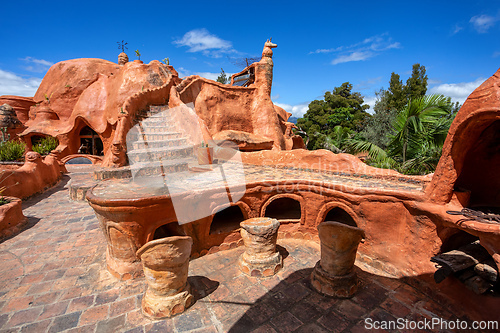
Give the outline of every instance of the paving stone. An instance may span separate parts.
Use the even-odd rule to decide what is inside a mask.
[[[38,333],[45,332],[48,328],[50,325],[52,321],[51,319],[46,319],[48,320],[39,321],[26,325],[22,326],[22,327],[20,331],[22,333]]]
[[[168,320],[163,320],[150,324],[146,325],[145,329],[145,333],[166,333],[175,332],[172,321]]]
[[[82,312],[80,320],[80,324],[83,325],[100,321],[106,319],[108,316],[109,308],[109,304],[105,304],[105,305],[96,306],[88,309]]]
[[[62,302],[55,303],[53,304],[45,305],[42,312],[37,320],[41,320],[54,317],[61,315],[65,313],[69,303],[69,301],[64,301]]]
[[[285,311],[287,312],[282,313],[279,315],[270,320],[274,327],[278,332],[282,332],[284,333],[289,332],[293,332],[294,331],[302,325],[303,325],[303,322],[301,321],[290,313],[291,312]]]
[[[66,187],[67,179],[44,193],[23,202],[23,213],[28,217],[31,227],[0,244],[0,332],[52,332],[91,333],[123,332],[134,333],[157,332],[270,332],[364,332],[364,318],[387,320],[402,317],[413,320],[421,320],[437,315],[443,318],[456,318],[450,309],[442,307],[436,300],[426,296],[401,280],[378,276],[373,269],[358,272],[363,285],[351,300],[324,297],[311,288],[309,280],[312,269],[319,258],[319,244],[299,239],[280,239],[277,246],[284,259],[284,268],[275,276],[264,278],[248,277],[240,272],[236,263],[244,248],[222,251],[191,260],[189,281],[196,290],[198,298],[195,304],[185,312],[169,319],[152,322],[141,314],[141,301],[146,285],[143,277],[127,281],[119,281],[106,270],[106,241],[93,211],[87,203],[70,201]],[[309,174],[308,177],[360,185],[366,185],[366,181],[357,177]],[[392,188],[394,182],[371,179],[368,183],[372,186]],[[249,177],[261,177],[262,167],[249,167]],[[284,171],[265,167],[268,176],[285,175]],[[411,185],[410,188],[417,188],[421,185]]]
[[[101,321],[97,323],[96,332],[118,332],[124,327],[125,323],[126,320],[125,315],[121,315],[121,316]]]
[[[77,326],[79,321],[81,312],[73,312],[75,313],[68,314],[58,317],[54,318],[53,322],[48,331],[50,333],[54,333],[63,331]]]
[[[333,311],[329,311],[331,312],[328,312],[324,315],[320,317],[317,321],[318,324],[329,331],[330,332],[341,332],[348,327],[349,323],[343,316]]]

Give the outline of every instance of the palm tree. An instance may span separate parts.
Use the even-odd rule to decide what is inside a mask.
[[[410,101],[397,115],[392,124],[392,131],[389,135],[390,141],[387,151],[370,142],[356,138],[349,138],[346,147],[347,152],[354,153],[368,151],[373,166],[396,169],[401,172],[408,174],[421,174],[432,172],[435,168],[441,155],[441,149],[454,116],[450,99],[440,95],[428,95]]]
[[[410,149],[417,151],[422,150],[422,145],[427,142],[431,142],[438,143],[442,137],[442,131],[438,131],[441,127],[436,124],[443,125],[440,119],[449,114],[451,108],[451,104],[450,100],[442,95],[432,94],[434,95],[423,96],[409,101],[408,103],[398,115],[393,123],[393,134],[390,135],[391,142],[389,144],[390,155],[395,156],[402,155],[402,163],[404,164],[407,159],[407,154]]]

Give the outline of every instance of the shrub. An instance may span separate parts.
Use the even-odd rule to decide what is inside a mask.
[[[25,151],[26,147],[25,143],[24,142],[16,141],[2,141],[4,142],[0,142],[0,161],[16,161],[20,159],[23,155]]]
[[[37,144],[33,145],[32,150],[42,155],[47,155],[59,145],[58,140],[53,137],[49,136],[40,140]]]

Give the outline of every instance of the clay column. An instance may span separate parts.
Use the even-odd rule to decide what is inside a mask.
[[[317,291],[325,295],[346,298],[352,297],[358,288],[358,281],[356,273],[353,269],[356,256],[357,249],[360,242],[365,236],[364,232],[361,228],[354,227],[337,222],[327,222],[319,223],[318,230],[321,246],[321,259],[316,264],[311,276],[311,284]]]
[[[152,319],[158,319],[170,317],[183,312],[194,303],[194,297],[191,293],[191,288],[187,280],[190,254],[193,242],[192,238],[188,236],[174,236],[151,241],[147,243],[137,251],[137,256],[141,259],[143,266],[145,278],[148,285],[146,292],[142,300],[142,311],[145,316]]]
[[[278,220],[266,217],[260,217],[258,218],[252,218],[241,222],[241,235],[243,239],[245,247],[245,252],[239,257],[239,267],[242,272],[248,275],[260,277],[263,276],[271,276],[277,273],[282,267],[282,258],[280,254],[276,249],[277,233],[280,224]]]

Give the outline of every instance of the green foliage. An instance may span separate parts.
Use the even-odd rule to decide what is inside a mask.
[[[7,133],[7,127],[2,127],[1,129],[0,127],[1,137],[1,142],[9,141],[10,139],[10,134]]]
[[[409,174],[425,174],[434,171],[441,155],[441,151],[450,126],[457,112],[456,105],[451,104],[451,99],[442,95],[428,95],[411,100],[401,111],[396,114],[391,123],[391,130],[387,136],[389,142],[386,149],[364,139],[355,140],[351,139],[347,150],[353,153],[367,151],[370,157],[370,165],[395,169],[402,173]]]
[[[339,87],[334,88],[333,92],[326,92],[323,100],[314,100],[309,104],[309,108],[304,117],[298,119],[297,125],[307,133],[310,139],[308,146],[309,149],[315,149],[328,148],[331,144],[331,139],[337,135],[334,133],[337,126],[353,131],[360,131],[366,119],[370,115],[365,111],[370,107],[365,104],[360,92],[352,92],[352,86],[349,82],[345,82]]]
[[[162,60],[164,63],[164,64],[169,65],[169,58],[167,58],[169,57],[165,58]]]
[[[397,113],[396,109],[388,107],[390,96],[386,90],[380,88],[380,92],[376,92],[377,101],[374,107],[374,114],[366,121],[364,129],[359,133],[368,141],[383,149],[387,148],[390,140],[387,135],[392,129],[392,122]]]
[[[415,154],[421,150],[423,144],[432,144],[433,146],[442,145],[446,136],[443,132],[443,127],[446,128],[445,120],[447,122],[446,118],[441,118],[448,115],[451,109],[451,105],[448,99],[442,95],[430,95],[411,100],[401,112],[399,112],[393,123],[393,132],[390,136],[391,141],[389,147],[391,155],[400,157],[403,164],[407,161],[407,153],[412,152]]]
[[[141,54],[138,49],[134,51],[136,52],[135,53],[138,58],[138,60],[140,60]]]
[[[425,96],[427,89],[427,78],[425,66],[422,66],[418,63],[413,65],[412,70],[412,75],[408,79],[406,83],[405,90],[407,101],[413,100],[420,97]]]
[[[223,69],[221,67],[221,72],[216,81],[225,84],[227,84],[231,82],[231,78],[227,76]]]
[[[40,140],[37,144],[33,145],[32,150],[42,155],[47,155],[59,145],[58,140],[53,137],[49,136]]]
[[[427,89],[427,78],[425,66],[423,66],[417,63],[412,66],[412,74],[406,82],[404,86],[399,75],[393,72],[390,79],[388,90],[384,90],[385,99],[383,107],[387,110],[392,110],[401,111],[410,100],[425,96]],[[378,106],[379,101],[377,101],[375,108],[382,106]]]
[[[390,110],[400,110],[406,105],[407,101],[406,94],[405,92],[406,88],[403,84],[401,80],[399,75],[393,72],[392,71],[389,84],[389,88],[386,93],[387,103],[386,107]]]
[[[21,159],[25,151],[26,147],[26,146],[24,142],[16,141],[4,141],[0,142],[0,161],[16,161]]]

